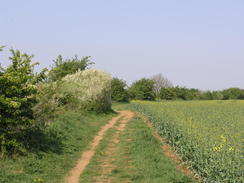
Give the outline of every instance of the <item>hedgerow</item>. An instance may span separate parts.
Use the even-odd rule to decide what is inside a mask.
[[[7,153],[20,152],[22,151],[21,143],[18,139],[22,136],[25,130],[30,127],[34,125],[34,117],[32,108],[36,102],[35,92],[37,92],[36,83],[43,79],[44,74],[45,70],[38,75],[35,75],[33,71],[34,66],[39,63],[32,64],[32,60],[33,56],[21,53],[20,51],[11,49],[12,56],[10,57],[11,65],[5,69],[1,67],[0,70],[0,146],[1,156]]]

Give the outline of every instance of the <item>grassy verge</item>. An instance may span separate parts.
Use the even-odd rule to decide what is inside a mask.
[[[122,136],[120,146],[120,157],[116,163],[118,168],[115,172],[116,175],[118,171],[119,172],[123,172],[124,176],[130,176],[131,182],[139,183],[143,182],[158,183],[187,183],[193,181],[174,168],[176,167],[173,162],[163,155],[162,144],[158,140],[154,138],[153,133],[149,127],[139,118],[134,118],[128,125],[124,135]],[[124,167],[123,163],[127,158],[127,162],[130,162],[130,165]]]
[[[102,172],[102,167],[109,157],[112,158],[111,163],[112,170],[104,177],[107,177],[107,182],[122,182],[145,183],[188,183],[193,182],[191,179],[183,175],[180,171],[176,170],[176,164],[163,155],[162,144],[158,140],[154,138],[152,130],[139,118],[135,117],[127,125],[125,131],[121,134],[119,143],[117,144],[118,148],[117,148],[115,153],[111,157],[111,153],[107,151],[114,135],[117,131],[114,129],[110,129],[103,139],[96,152],[95,155],[81,177],[80,182],[90,183],[94,182],[100,178],[105,176],[101,176]],[[128,104],[115,104],[114,109],[117,110],[123,110],[128,108]]]
[[[66,111],[57,118],[45,131],[46,134],[42,136],[41,134],[36,136],[37,139],[40,144],[38,150],[32,152],[25,156],[20,156],[13,158],[0,159],[0,183],[32,183],[36,182],[55,183],[62,183],[69,170],[75,166],[76,161],[87,147],[102,126],[109,121],[114,114],[105,115],[87,114],[83,114],[79,112]]]

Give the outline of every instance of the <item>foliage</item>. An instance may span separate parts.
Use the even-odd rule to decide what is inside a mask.
[[[172,82],[161,74],[157,74],[153,76],[150,78],[154,81],[154,85],[153,90],[157,98],[159,98],[160,92],[161,89],[164,88],[172,88],[173,86]]]
[[[173,100],[177,98],[177,94],[174,90],[174,88],[161,88],[160,91],[159,95],[160,99],[165,100]]]
[[[67,93],[63,92],[63,81],[58,81],[54,82],[51,82],[41,83],[37,85],[37,95],[36,93],[37,102],[33,108],[35,119],[38,123],[39,122],[45,121],[45,123],[52,121],[57,114],[59,110],[61,110],[64,108],[68,109],[69,108],[73,108],[77,107],[78,103],[76,98],[70,93]]]
[[[153,91],[154,85],[154,81],[150,79],[143,78],[133,83],[129,89],[129,94],[131,99],[146,100],[153,100],[155,99],[155,95]]]
[[[36,101],[35,95],[34,95],[37,91],[35,84],[43,79],[45,70],[39,75],[34,75],[33,70],[34,66],[39,63],[32,64],[30,60],[34,57],[26,54],[22,54],[20,51],[11,49],[12,56],[9,58],[12,62],[10,66],[5,69],[1,68],[0,73],[0,144],[2,156],[6,152],[10,153],[21,150],[21,143],[17,141],[22,134],[25,129],[33,125],[34,121],[33,113],[32,108]]]
[[[126,90],[127,84],[126,86],[126,82],[121,79],[117,78],[113,78],[111,84],[111,97],[113,101],[120,102],[128,102],[128,91]]]
[[[244,90],[242,90],[238,88],[228,88],[230,89],[226,89],[222,91],[223,97],[223,99],[244,99],[243,97],[244,95]]]
[[[61,84],[62,90],[61,89],[62,95],[67,95],[75,98],[78,103],[80,108],[89,111],[102,112],[106,112],[111,111],[111,84],[112,78],[110,74],[98,70],[92,69],[91,70],[79,71],[74,74],[70,75],[68,75],[62,79],[63,83]]]
[[[74,57],[70,59],[65,59],[65,61],[61,55],[59,55],[54,61],[54,65],[51,70],[50,70],[48,79],[51,81],[55,81],[60,80],[64,77],[69,74],[74,74],[75,72],[87,69],[87,67],[94,63],[90,61],[90,57],[84,57],[80,59],[79,59],[77,55]]]
[[[234,182],[238,183],[244,182],[243,171],[242,171],[244,162],[243,155],[243,128],[244,116],[243,109],[244,101],[198,101],[184,102],[180,101],[170,102],[154,102],[138,101],[131,104],[133,108],[147,116],[156,128],[159,134],[163,136],[176,151],[179,154],[183,157],[183,160],[187,161],[196,174],[201,176],[203,182],[210,183],[222,182],[225,183]]]
[[[178,87],[168,88],[162,88],[160,91],[160,96],[159,94],[160,99],[165,100],[178,100],[176,99],[185,100],[195,100],[200,99],[201,94],[199,90],[197,89],[192,88],[190,89],[182,87],[176,86]]]

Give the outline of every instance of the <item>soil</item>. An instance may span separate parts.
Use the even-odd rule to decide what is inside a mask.
[[[120,118],[124,118],[121,120],[120,124],[117,129],[118,129],[118,132],[123,131],[127,123],[134,115],[135,114],[129,111],[118,111],[119,116],[114,117],[104,126],[102,128],[94,138],[91,145],[90,145],[89,149],[84,152],[83,153],[81,157],[78,161],[76,165],[69,173],[69,175],[66,180],[67,183],[79,183],[79,180],[80,176],[88,164],[95,153],[97,147],[100,143],[107,131],[115,125],[120,119]],[[103,182],[104,179],[105,181],[104,175],[105,175],[111,171],[112,171],[113,167],[114,166],[110,164],[113,160],[111,155],[110,157],[109,155],[110,159],[106,160],[102,166],[103,173],[102,178],[101,176],[98,182],[97,180],[98,183]],[[115,145],[119,142],[119,133],[116,133],[112,139]],[[115,146],[114,148],[112,143],[109,151],[107,152],[112,153],[115,151]]]

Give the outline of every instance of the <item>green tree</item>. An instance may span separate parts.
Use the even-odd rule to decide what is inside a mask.
[[[12,152],[20,148],[20,144],[17,139],[21,136],[22,131],[34,124],[34,120],[32,108],[36,102],[35,94],[37,91],[35,84],[39,81],[44,77],[44,71],[39,75],[34,75],[33,70],[34,66],[39,63],[32,64],[30,60],[34,57],[26,54],[22,54],[20,51],[11,49],[12,57],[11,55],[10,59],[13,63],[6,69],[0,67],[0,149],[1,153],[3,154],[7,151],[8,152]]]
[[[220,91],[212,91],[212,99],[215,100],[222,100],[224,97],[222,92]]]
[[[202,93],[200,99],[205,100],[213,100],[213,95],[211,91],[205,91],[203,92]]]
[[[129,95],[131,99],[146,100],[155,100],[155,95],[153,91],[154,85],[154,81],[153,81],[150,79],[144,78],[137,81],[132,84],[128,91],[129,91]]]
[[[126,89],[127,86],[125,81],[122,80],[118,78],[113,78],[111,84],[111,89],[112,89],[111,93],[111,97],[113,101],[122,102],[128,102],[128,93]]]
[[[90,65],[94,64],[94,63],[90,61],[90,57],[89,56],[79,59],[77,55],[70,59],[65,59],[65,61],[61,55],[59,55],[54,61],[54,65],[51,70],[50,70],[48,79],[51,81],[55,81],[60,80],[64,77],[69,74],[73,74],[78,71],[87,69]]]
[[[228,88],[230,89],[226,89],[222,91],[223,95],[223,99],[241,99],[243,92],[241,89],[237,88]]]
[[[173,86],[172,82],[161,74],[157,74],[151,77],[151,78],[154,82],[154,86],[153,90],[155,94],[156,98],[160,98],[160,90],[163,88],[172,88]]]
[[[177,95],[174,89],[175,88],[161,88],[160,91],[160,95],[159,93],[160,99],[165,100],[172,100],[176,99]]]

